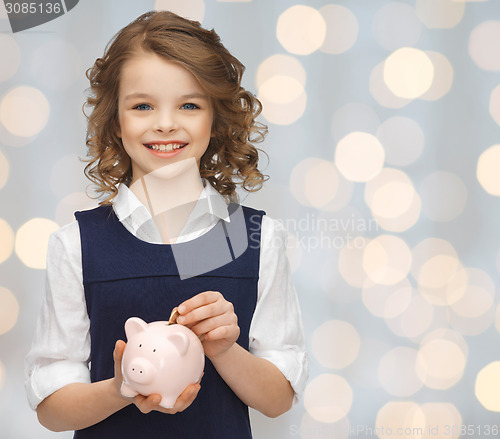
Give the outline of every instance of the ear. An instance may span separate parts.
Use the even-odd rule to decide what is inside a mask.
[[[167,336],[167,339],[174,344],[178,351],[181,356],[184,356],[187,352],[189,345],[189,340],[186,334],[182,333],[175,333]]]
[[[145,331],[146,329],[147,324],[141,319],[137,317],[131,317],[126,321],[125,326],[125,331],[127,338],[128,339],[138,333]]]

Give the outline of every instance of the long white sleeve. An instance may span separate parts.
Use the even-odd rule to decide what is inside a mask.
[[[89,323],[82,283],[81,252],[78,223],[74,222],[56,231],[51,237],[48,245],[45,295],[38,319],[32,346],[25,360],[25,385],[30,405],[33,409],[45,398],[67,384],[77,382],[91,382],[88,365],[90,350]]]
[[[250,330],[250,352],[259,357],[265,358],[277,366],[290,383],[295,391],[296,402],[304,390],[308,375],[308,363],[300,309],[296,292],[292,282],[292,276],[286,252],[286,244],[287,232],[282,223],[270,218],[266,214],[263,218],[261,241],[260,274],[258,286],[258,299]]]

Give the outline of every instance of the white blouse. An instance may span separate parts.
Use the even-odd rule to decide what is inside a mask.
[[[58,229],[51,237],[48,244],[46,279],[46,293],[39,316],[32,346],[25,360],[25,385],[30,406],[35,409],[42,400],[65,385],[77,382],[90,383],[89,359],[90,355],[90,323],[86,307],[83,283],[80,234],[77,221]],[[282,223],[265,215],[262,220],[258,298],[249,333],[249,349],[252,354],[267,359],[277,366],[290,383],[295,392],[295,403],[303,392],[308,375],[308,365],[303,328],[297,295],[293,285],[285,247],[287,233]],[[128,187],[121,185],[113,203],[114,210],[119,220],[130,233],[142,240],[153,243],[161,243],[161,238],[149,212]],[[177,242],[185,242],[194,239],[210,230],[219,220],[230,221],[226,201],[210,184],[204,182],[205,187],[190,217]]]

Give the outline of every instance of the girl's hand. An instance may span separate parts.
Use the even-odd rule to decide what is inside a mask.
[[[209,358],[218,356],[231,348],[238,338],[240,331],[238,324],[238,320],[231,302],[226,301],[220,292],[212,291],[207,291],[201,293],[182,303],[178,308],[180,315],[177,319],[177,323],[184,325],[191,329],[200,339],[203,345],[205,353]]]
[[[135,404],[142,413],[148,413],[153,410],[155,410],[163,413],[172,414],[183,411],[190,406],[195,399],[201,387],[199,383],[188,386],[178,398],[173,408],[167,409],[158,405],[161,401],[161,395],[157,394],[153,394],[149,396],[140,395],[130,398],[122,396],[120,390],[122,384],[123,378],[121,369],[121,365],[123,354],[126,344],[123,340],[118,340],[116,343],[113,355],[114,359],[114,369],[115,373],[114,380],[115,387],[119,395],[123,398]]]

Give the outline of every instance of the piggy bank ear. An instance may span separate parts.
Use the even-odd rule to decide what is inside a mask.
[[[145,331],[146,329],[147,324],[141,319],[136,317],[132,317],[127,320],[125,324],[125,332],[128,339],[132,336],[138,333]]]
[[[178,351],[181,356],[185,355],[188,349],[189,345],[189,340],[186,334],[182,333],[176,333],[168,335],[167,339],[174,344]]]

